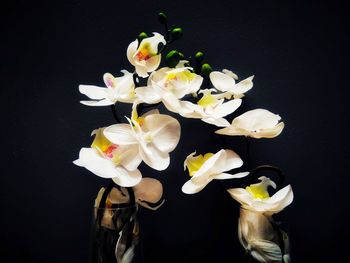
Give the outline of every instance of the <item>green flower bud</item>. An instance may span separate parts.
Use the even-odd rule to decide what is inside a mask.
[[[199,53],[198,51],[195,55],[195,59],[197,63],[199,63],[203,62],[204,57],[204,53],[199,51]]]
[[[167,22],[167,15],[166,17],[165,13],[161,12],[158,14],[158,21],[162,24],[166,24]]]
[[[138,38],[139,44],[143,39],[148,37],[147,33],[143,32],[141,32],[138,37]]]
[[[176,66],[181,58],[181,55],[184,56],[176,50],[173,50],[169,52],[168,53],[165,58],[165,62],[168,67],[173,68]]]
[[[201,73],[203,77],[209,77],[209,74],[213,71],[211,66],[208,64],[206,63],[202,65],[201,68]]]
[[[183,35],[183,31],[182,28],[177,27],[177,28],[172,29],[171,32],[172,37],[174,40],[178,39]]]

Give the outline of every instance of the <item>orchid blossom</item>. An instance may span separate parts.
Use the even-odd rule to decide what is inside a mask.
[[[152,73],[149,78],[146,87],[140,87],[135,90],[140,101],[150,104],[154,104],[162,101],[169,111],[178,112],[180,105],[179,99],[183,98],[186,94],[196,93],[199,89],[203,81],[202,77],[192,72],[190,67],[185,67],[184,64],[188,61],[180,61],[176,67],[177,68],[171,68],[165,67],[158,70]]]
[[[245,136],[255,138],[273,138],[279,135],[282,131],[284,127],[284,122],[279,122],[282,118],[278,115],[274,114],[267,110],[263,109],[256,109],[247,112],[235,118],[229,126],[222,129],[216,131],[215,133],[220,134],[234,136]]]
[[[104,135],[113,143],[127,147],[137,148],[135,155],[135,159],[138,159],[139,163],[143,160],[150,167],[157,170],[164,170],[169,166],[170,160],[169,153],[174,150],[180,139],[180,125],[178,121],[169,115],[159,114],[158,110],[151,111],[139,117],[137,114],[135,107],[132,115],[132,119],[128,119],[130,124],[117,124],[107,127],[104,131]]]
[[[289,185],[283,188],[270,197],[269,193],[267,190],[269,186],[276,188],[276,184],[270,179],[264,176],[263,176],[258,179],[262,181],[256,184],[252,184],[244,189],[242,188],[234,188],[227,190],[233,198],[241,204],[243,208],[254,211],[263,213],[269,215],[280,212],[293,201],[293,192],[291,186]]]
[[[130,44],[127,49],[127,57],[129,61],[135,68],[136,73],[141,77],[145,78],[148,77],[148,72],[152,72],[158,68],[161,61],[161,54],[158,54],[158,45],[161,43],[165,45],[166,41],[162,35],[158,33],[154,33],[153,32],[154,36],[145,38],[141,41],[140,45],[137,39]]]
[[[212,89],[205,89],[198,92],[203,94],[202,98],[195,104],[188,101],[181,101],[178,110],[179,114],[184,117],[189,118],[197,118],[207,123],[212,124],[219,127],[225,127],[230,125],[228,121],[222,117],[224,117],[232,113],[241,105],[242,101],[241,99],[236,99],[225,102],[223,98],[220,98],[220,95],[211,93],[216,90]]]
[[[250,173],[246,172],[243,172],[235,174],[230,174],[225,172],[241,167],[243,165],[243,161],[241,159],[234,151],[230,150],[225,150],[223,149],[215,154],[211,153],[206,153],[205,155],[201,155],[195,156],[195,152],[190,154],[186,159],[184,163],[184,170],[188,169],[191,179],[184,184],[182,188],[182,191],[187,194],[192,194],[200,192],[208,183],[215,179],[227,179],[240,178],[244,177]]]
[[[244,94],[248,91],[253,87],[253,83],[252,81],[254,77],[255,76],[251,76],[237,83],[235,82],[238,78],[236,74],[235,75],[232,71],[226,70],[224,68],[223,72],[215,71],[211,72],[209,76],[212,83],[215,88],[220,91],[223,92],[226,98],[231,98],[232,96],[237,99],[244,97]]]
[[[109,73],[105,73],[103,77],[106,87],[102,87],[90,85],[79,85],[79,91],[83,94],[87,96],[93,100],[85,101],[81,101],[82,104],[90,106],[106,106],[115,104],[118,101],[126,103],[133,103],[136,97],[135,94],[135,87],[133,79],[133,74],[125,70],[122,70],[123,76],[119,77],[115,77]]]
[[[104,127],[91,132],[95,137],[93,142],[90,148],[84,148],[80,149],[79,158],[73,163],[79,166],[84,167],[96,175],[103,178],[110,178],[117,184],[124,187],[130,187],[139,183],[142,177],[141,173],[137,168],[139,164],[138,155],[137,156],[138,148],[135,146],[125,146],[112,143],[103,135]]]

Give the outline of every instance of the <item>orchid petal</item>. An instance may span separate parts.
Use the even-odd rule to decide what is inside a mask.
[[[79,85],[79,92],[85,95],[91,99],[97,100],[101,100],[106,98],[106,94],[107,88],[91,85]]]
[[[118,124],[107,127],[104,131],[103,130],[104,135],[107,139],[115,144],[120,145],[126,145],[137,144],[137,141],[133,134],[131,126],[127,124]]]

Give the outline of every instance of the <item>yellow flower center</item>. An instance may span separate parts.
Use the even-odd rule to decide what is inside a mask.
[[[187,161],[187,165],[186,163],[189,173],[189,175],[192,176],[197,172],[208,159],[214,155],[213,153],[207,153],[203,156],[204,155],[199,155],[195,157],[193,157]]]
[[[168,72],[166,77],[168,81],[172,80],[187,81],[189,82],[193,80],[196,76],[196,74],[191,72],[188,70],[182,70],[184,71],[175,72],[171,72],[173,71]]]
[[[145,60],[147,60],[156,54],[152,54],[151,49],[151,47],[149,43],[145,43],[140,46],[136,54],[136,58],[140,61]]]
[[[245,188],[247,192],[248,192],[252,195],[254,199],[263,200],[269,198],[270,196],[267,190],[269,186],[276,188],[276,186],[274,182],[270,179],[266,177],[260,177],[261,182],[256,184],[252,184],[249,186],[248,186]]]
[[[265,199],[270,197],[268,192],[266,188],[266,187],[259,185],[249,185],[251,186],[247,186],[246,189],[255,199]]]
[[[144,123],[144,119],[145,121],[144,117],[139,117],[137,112],[136,107],[132,110],[132,120],[136,121],[140,126],[141,128]]]
[[[212,92],[206,92],[202,95],[204,96],[196,103],[199,105],[203,107],[211,106],[215,106],[216,105],[218,101],[211,93]]]
[[[118,145],[111,143],[103,134],[103,129],[100,129],[96,132],[94,140],[91,146],[91,148],[93,148],[97,150],[103,157],[111,159],[116,165],[120,164],[121,158],[121,156],[115,153],[115,149],[116,151],[118,147]]]

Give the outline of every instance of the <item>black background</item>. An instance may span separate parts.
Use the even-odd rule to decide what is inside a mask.
[[[0,233],[1,245],[0,262],[52,262],[87,262],[92,206],[93,200],[99,188],[108,182],[71,163],[78,157],[79,148],[91,145],[90,131],[114,123],[109,107],[91,108],[78,103],[85,97],[78,92],[78,84],[103,85],[102,76],[106,71],[117,75],[120,69],[134,70],[126,59],[126,48],[139,32],[164,32],[155,15],[160,11],[166,12],[171,22],[184,27],[184,37],[173,45],[188,56],[199,50],[206,52],[206,59],[215,69],[230,68],[242,78],[255,74],[254,87],[245,99],[244,104],[234,115],[256,107],[266,108],[282,116],[287,126],[281,136],[273,140],[255,140],[252,145],[252,167],[261,164],[273,164],[282,168],[295,193],[294,203],[281,214],[290,235],[294,262],[335,262],[346,254],[346,245],[349,241],[347,208],[349,176],[345,170],[349,151],[347,147],[349,115],[346,111],[347,87],[346,50],[349,46],[345,20],[346,9],[333,0],[326,3],[318,1],[215,1],[208,3],[201,1],[98,1],[97,2],[72,1],[16,1],[1,6],[1,78],[2,150]],[[181,186],[189,177],[183,170],[182,163],[186,156],[195,150],[202,153],[208,151],[215,152],[221,148],[219,136],[210,136],[215,128],[196,120],[185,119],[174,115],[182,123],[182,137],[177,149],[172,153],[170,166],[165,172],[156,172],[142,164],[143,175],[157,178],[163,182],[167,202],[158,212],[140,210],[146,262],[239,262],[244,252],[237,240],[237,229],[238,206],[217,182],[213,182],[197,195],[186,195],[181,192]],[[244,156],[244,138],[226,138],[226,146]],[[130,104],[117,104],[120,117],[129,114]]]

